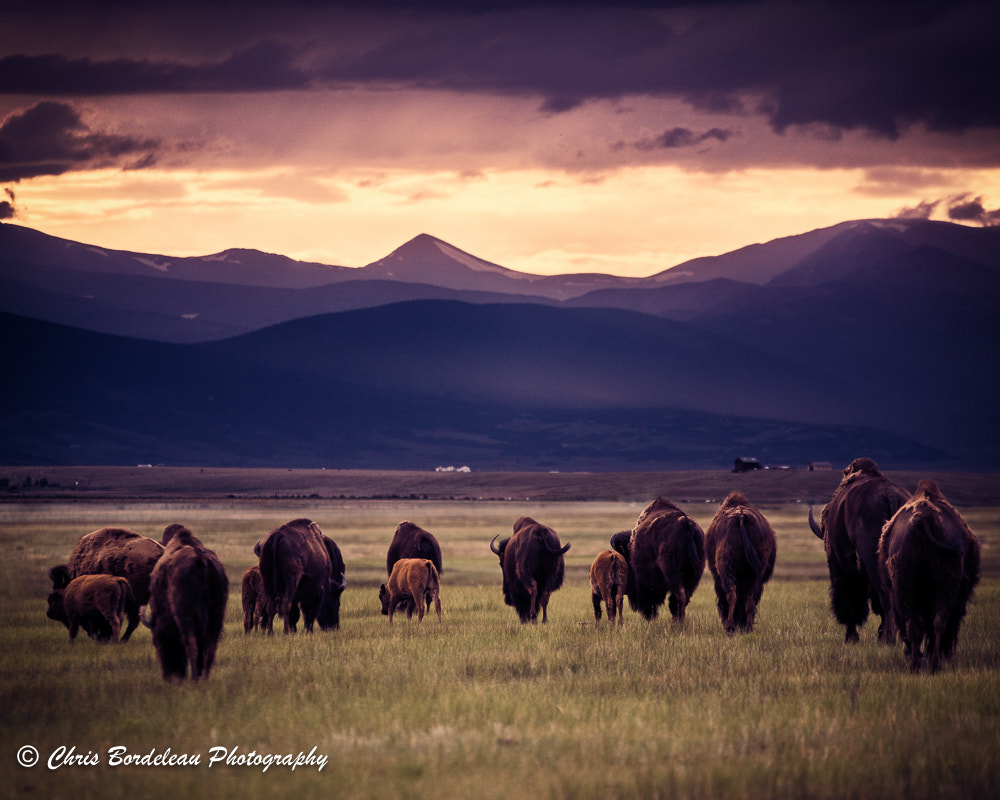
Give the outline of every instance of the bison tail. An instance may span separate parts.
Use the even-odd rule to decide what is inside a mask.
[[[760,574],[762,571],[762,562],[750,535],[750,529],[754,521],[748,514],[740,513],[737,519],[737,523],[739,526],[744,549],[744,554],[748,565],[754,574]]]

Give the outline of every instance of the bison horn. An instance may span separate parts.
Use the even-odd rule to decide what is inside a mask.
[[[490,548],[493,553],[500,556],[500,550],[496,546],[496,540],[499,536],[499,533],[493,537],[490,544]]]
[[[809,523],[811,529],[818,538],[823,539],[824,535],[822,530],[816,522],[814,518],[812,506],[810,506],[808,515]]]

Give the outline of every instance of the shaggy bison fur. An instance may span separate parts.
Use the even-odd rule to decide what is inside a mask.
[[[271,628],[275,609],[264,590],[263,579],[260,572],[259,566],[253,566],[244,573],[241,586],[242,602],[244,614],[244,631],[248,634],[255,630],[267,630]]]
[[[403,608],[409,620],[416,609],[418,622],[423,620],[426,605],[428,609],[433,601],[439,623],[441,619],[441,612],[439,575],[433,562],[429,559],[405,558],[397,561],[394,565],[387,584],[380,585],[379,596],[383,615],[388,615],[391,624],[396,608]]]
[[[657,616],[659,607],[669,597],[668,606],[675,621],[684,622],[686,608],[699,583],[705,567],[705,538],[702,529],[694,519],[685,514],[671,502],[661,497],[651,502],[640,515],[634,528],[627,539],[621,532],[611,538],[612,547],[624,556],[629,566],[627,594],[631,608],[650,621]]]
[[[189,670],[192,680],[207,679],[212,668],[218,643],[222,633],[228,594],[228,581],[222,564],[214,552],[208,549],[184,526],[174,524],[164,530],[165,549],[151,576],[151,595],[147,623],[152,630],[154,643],[164,679],[186,678]]]
[[[832,610],[839,623],[845,626],[845,642],[859,642],[858,628],[868,619],[870,601],[872,610],[883,619],[879,627],[879,640],[892,644],[895,640],[894,626],[887,612],[887,601],[882,584],[878,563],[878,548],[883,526],[910,497],[909,492],[882,474],[873,459],[865,457],[856,459],[844,469],[842,479],[832,498],[822,511],[820,525],[816,525],[810,508],[809,523],[814,533],[824,541],[831,581],[830,593]]]
[[[925,657],[928,669],[933,673],[940,669],[941,658],[951,658],[968,602],[979,579],[980,543],[961,516],[945,498],[933,480],[923,480],[910,500],[900,508],[884,527],[879,546],[879,560],[893,618],[899,630],[909,657],[912,672],[921,670]]]
[[[78,631],[81,627],[93,639],[99,642],[118,641],[123,619],[130,613],[129,621],[133,628],[138,622],[138,612],[131,586],[125,578],[105,574],[97,575],[86,575],[73,579],[66,587],[55,590],[49,595],[47,617],[65,624],[69,630],[70,641],[74,642]]]
[[[552,593],[562,586],[565,571],[564,556],[571,545],[561,546],[557,532],[528,517],[522,517],[515,522],[513,535],[497,543],[496,535],[490,543],[491,550],[499,557],[503,579],[503,595],[505,604],[513,606],[522,623],[536,623],[541,609],[543,623],[547,622],[547,605]]]
[[[591,566],[589,575],[595,622],[599,622],[602,615],[601,603],[603,602],[607,610],[608,621],[614,622],[616,618],[619,624],[623,623],[623,605],[628,576],[628,565],[621,554],[612,550],[606,550],[598,554]]]
[[[312,632],[316,621],[323,630],[338,629],[341,595],[346,586],[345,565],[339,549],[333,540],[323,534],[318,525],[308,519],[297,519],[283,525],[269,533],[264,542],[256,544],[254,551],[258,557],[265,593],[275,609],[284,618],[284,633],[289,634],[295,632],[300,612],[307,632]],[[273,628],[268,624],[268,634]]]
[[[150,581],[153,568],[163,552],[163,546],[154,540],[125,529],[106,527],[84,535],[78,541],[70,557],[69,563],[52,567],[49,572],[55,590],[66,588],[73,579],[86,575],[107,574],[124,578],[129,582],[133,597],[126,611],[129,621],[121,641],[127,641],[137,626],[139,618],[139,607],[148,603],[150,595]]]
[[[734,491],[727,496],[707,529],[705,543],[708,566],[714,580],[719,615],[726,632],[732,634],[737,631],[750,632],[753,628],[764,585],[772,575],[776,557],[776,539],[774,531],[765,516],[749,502],[743,494]]]

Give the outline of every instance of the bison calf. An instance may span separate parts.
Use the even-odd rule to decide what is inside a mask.
[[[437,570],[432,561],[428,559],[400,559],[394,565],[387,584],[380,585],[379,596],[382,607],[382,614],[388,615],[390,624],[397,607],[404,607],[409,620],[415,608],[419,622],[423,619],[426,603],[428,608],[433,600],[438,620],[441,621],[441,605],[439,595],[439,578]]]
[[[776,536],[767,519],[741,493],[733,491],[729,494],[713,519],[706,533],[706,554],[709,568],[714,580],[719,616],[727,633],[732,634],[738,631],[752,632],[764,585],[773,573],[776,556]]]
[[[244,574],[242,581],[242,600],[244,615],[244,631],[248,634],[256,629],[263,630],[271,630],[273,618],[276,612],[265,591],[262,577],[258,565],[248,569]]]
[[[74,641],[80,627],[97,642],[118,641],[122,622],[127,613],[131,628],[139,623],[135,600],[129,583],[125,578],[104,574],[82,576],[74,579],[64,588],[57,589],[49,595],[47,617],[65,624],[69,630],[70,642]]]
[[[613,621],[617,618],[619,624],[623,624],[623,605],[628,576],[628,566],[623,556],[613,550],[607,550],[598,554],[590,569],[590,581],[595,622],[599,622],[602,614],[601,607],[602,599],[606,607],[609,621]]]

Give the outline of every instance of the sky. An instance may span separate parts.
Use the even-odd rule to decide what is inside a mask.
[[[975,225],[1000,225],[999,5],[995,0],[774,2],[530,2],[526,0],[408,0],[253,2],[129,0],[5,0],[0,6],[0,219],[102,247],[179,256],[206,255],[239,246],[342,266],[364,266],[424,232],[507,268],[542,274],[592,271],[642,277],[695,258],[861,218],[924,217]]]

